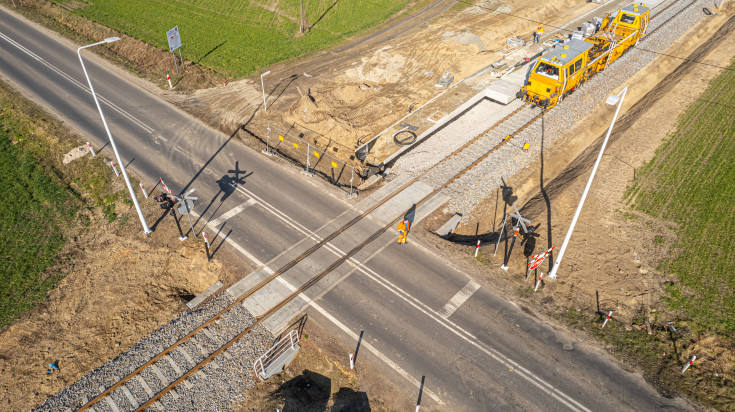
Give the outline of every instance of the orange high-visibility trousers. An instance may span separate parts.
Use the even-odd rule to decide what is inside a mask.
[[[397,240],[398,243],[405,244],[406,242],[410,224],[409,221],[405,220],[399,223],[397,227],[398,233],[399,231],[399,236]]]

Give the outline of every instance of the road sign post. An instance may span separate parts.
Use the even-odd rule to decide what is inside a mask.
[[[169,48],[174,60],[177,75],[178,73],[178,65],[176,61],[175,52],[178,48],[181,57],[180,49],[182,44],[179,31],[178,26],[174,26],[174,27],[166,32]],[[184,68],[183,63],[183,57],[182,60],[182,72]]]
[[[179,220],[173,207],[171,207],[170,212],[171,216],[173,216],[175,220],[178,230],[180,234],[179,241],[183,241],[187,239],[187,236],[183,234],[183,232],[180,226]]]
[[[177,208],[178,212],[183,215],[186,215],[188,220],[190,224],[191,230],[195,238],[197,237],[196,233],[194,229],[193,224],[189,215],[190,212],[193,208],[193,201],[199,198],[195,197],[188,196],[196,190],[193,187],[192,189],[180,196],[172,196],[180,204]]]

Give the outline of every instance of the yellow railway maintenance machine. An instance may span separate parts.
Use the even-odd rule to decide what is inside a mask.
[[[603,70],[624,53],[627,49],[636,44],[645,33],[650,19],[650,8],[644,4],[633,3],[620,10],[612,17],[608,13],[603,19],[598,31],[584,40],[571,39],[559,45],[540,57],[530,73],[526,84],[517,96],[542,108],[551,108],[596,73]]]

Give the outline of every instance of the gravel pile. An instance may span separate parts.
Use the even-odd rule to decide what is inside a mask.
[[[597,75],[526,129],[514,137],[511,144],[504,145],[444,190],[450,197],[449,208],[452,213],[462,213],[467,220],[469,214],[480,202],[502,184],[501,177],[509,177],[540,157],[541,148],[552,144],[597,105],[602,104],[611,93],[648,64],[682,35],[684,31],[706,17],[701,8],[711,6],[711,1],[699,0],[682,12],[682,9],[690,2],[683,0],[652,20],[648,30],[649,34],[663,24],[655,34],[647,36],[609,67]],[[391,172],[418,175],[438,163],[462,145],[497,122],[496,112],[503,110],[511,111],[521,104],[518,100],[511,103],[510,108],[485,100],[460,118],[448,125],[407,155],[397,161]],[[457,173],[499,143],[509,132],[506,125],[500,125],[496,130],[480,139],[465,151],[473,153],[470,161],[465,154],[449,160],[428,173],[422,180],[437,189]],[[524,153],[520,147],[525,143],[530,143],[530,150]],[[527,110],[523,109],[514,117],[525,118]],[[669,21],[665,21],[681,11],[681,13]]]
[[[253,362],[273,344],[274,336],[259,324],[254,329],[217,358],[175,388],[173,392],[163,396],[152,410],[173,411],[213,410],[230,410],[242,401],[245,391],[254,385]],[[196,310],[185,312],[153,333],[143,338],[129,350],[95,370],[64,390],[48,399],[36,411],[61,411],[78,408],[155,356],[233,302],[229,294],[221,294]],[[198,333],[192,340],[185,343],[155,363],[156,368],[149,367],[140,373],[140,378],[134,377],[109,396],[120,411],[134,410],[136,406],[129,400],[131,395],[139,406],[151,398],[150,391],[154,394],[163,389],[243,330],[255,322],[255,318],[240,305],[236,305],[217,321]],[[113,411],[105,399],[93,406],[95,411]]]

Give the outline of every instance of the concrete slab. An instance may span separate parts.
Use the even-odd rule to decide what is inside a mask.
[[[516,99],[516,93],[521,89],[517,85],[504,79],[499,79],[487,88],[485,90],[485,96],[490,99],[499,103],[506,105]]]
[[[356,208],[360,211],[365,211],[397,190],[411,180],[412,177],[406,174],[402,174],[381,187],[380,188],[357,204]]]
[[[218,281],[186,304],[189,309],[193,309],[220,289],[223,285],[222,281]]]
[[[417,181],[400,193],[392,198],[372,212],[369,216],[384,224],[386,224],[400,217],[418,200],[422,199],[433,191],[433,188],[424,182]]]
[[[267,267],[264,268],[252,273],[231,286],[227,291],[234,299],[237,299],[250,290],[267,277],[274,273],[274,271]]]
[[[440,192],[435,195],[429,199],[417,208],[416,215],[414,221],[414,225],[430,215],[432,213],[438,208],[447,202],[451,198],[443,192]],[[414,201],[420,200],[419,198]]]
[[[450,218],[447,222],[438,229],[437,229],[435,233],[440,236],[444,237],[453,232],[461,220],[462,214],[458,213],[454,213],[456,214]]]
[[[277,282],[273,281],[265,285],[259,290],[248,298],[244,300],[243,304],[244,308],[257,317],[262,315],[287,296],[290,292],[286,287]]]

